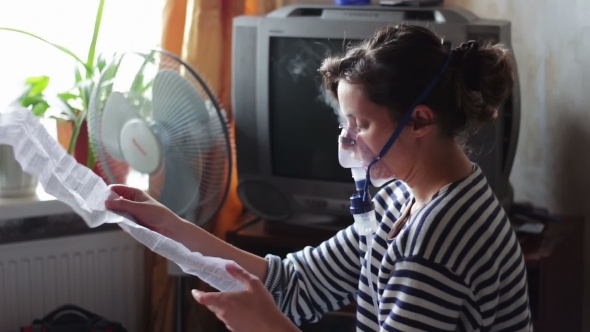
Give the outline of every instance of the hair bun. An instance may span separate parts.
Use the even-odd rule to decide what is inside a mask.
[[[451,51],[452,58],[451,63],[452,67],[460,69],[461,75],[467,88],[472,91],[481,91],[481,85],[480,61],[479,52],[479,45],[476,41],[472,40],[462,44]]]

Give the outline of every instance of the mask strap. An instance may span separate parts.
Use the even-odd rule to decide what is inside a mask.
[[[363,200],[365,200],[370,180],[370,171],[371,167],[379,161],[388,151],[401,133],[403,129],[408,123],[411,118],[414,108],[424,101],[424,100],[431,92],[434,89],[443,73],[449,68],[450,63],[452,59],[452,52],[449,52],[448,58],[437,75],[429,84],[418,98],[412,104],[406,112],[404,116],[398,125],[396,129],[388,141],[382,149],[377,158],[370,163],[367,168],[366,180]]]

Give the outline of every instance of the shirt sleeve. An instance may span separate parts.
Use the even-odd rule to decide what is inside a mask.
[[[273,295],[279,308],[298,325],[303,321],[315,322],[320,319],[323,313],[336,310],[349,303],[355,299],[361,265],[359,253],[359,237],[353,226],[350,226],[315,248],[308,247],[298,252],[290,254],[283,260],[278,256],[268,255],[266,257],[269,263],[269,269],[265,284],[267,288]]]
[[[470,326],[469,315],[465,315],[464,309],[475,304],[472,299],[470,290],[461,279],[443,265],[435,263],[421,257],[410,257],[396,261],[395,265],[381,298],[379,311],[380,317],[381,331],[456,331],[460,327]]]

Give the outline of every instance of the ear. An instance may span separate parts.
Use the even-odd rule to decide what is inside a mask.
[[[419,105],[414,108],[411,121],[409,127],[414,136],[419,137],[425,136],[427,134],[433,129],[433,125],[435,122],[435,115],[432,109],[425,105]]]

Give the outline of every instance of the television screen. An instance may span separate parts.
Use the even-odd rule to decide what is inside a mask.
[[[323,88],[318,70],[323,60],[329,56],[343,53],[347,44],[354,41],[339,39],[326,39],[278,37],[270,37],[269,86],[269,119],[271,139],[271,155],[273,176],[343,182],[351,181],[350,170],[341,167],[338,161],[337,137],[340,132],[338,126],[342,121],[338,111],[337,101],[329,95]]]

